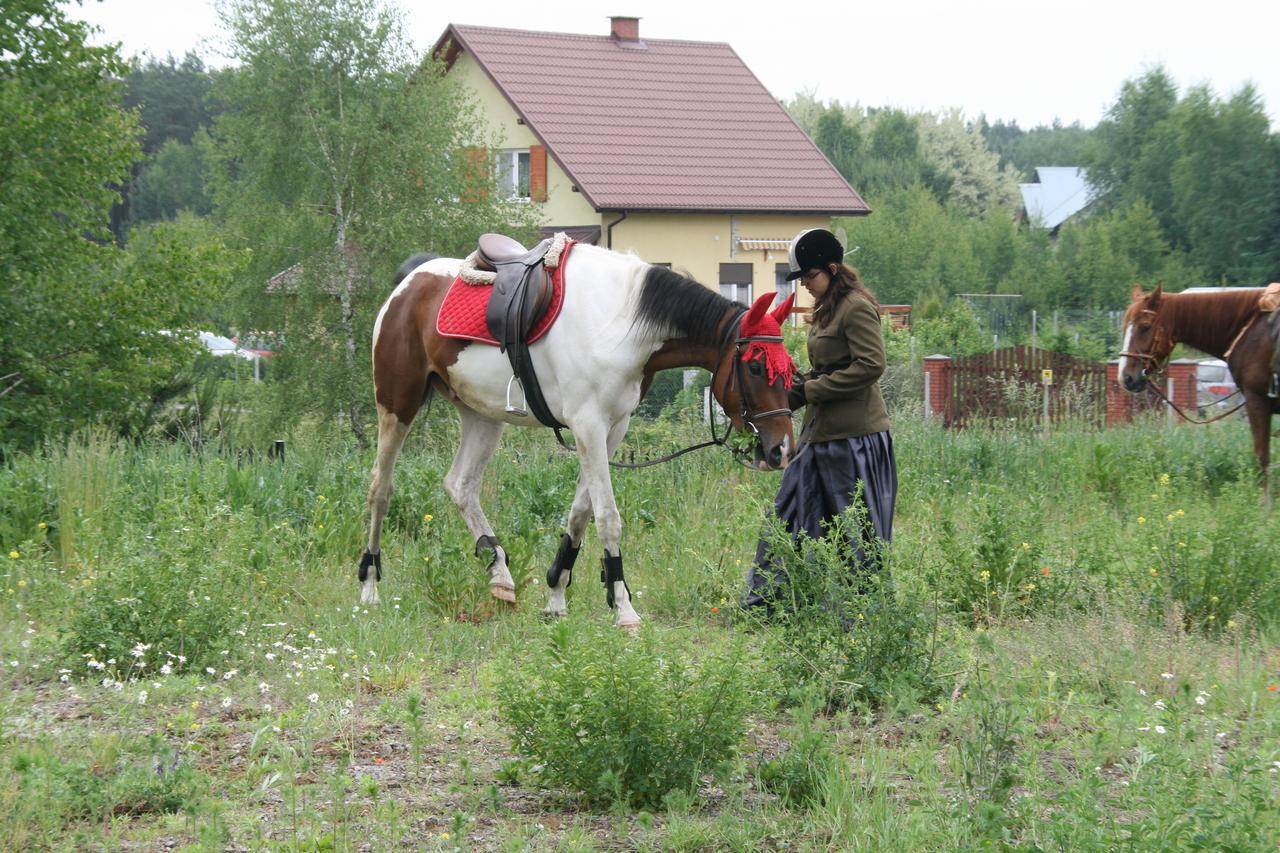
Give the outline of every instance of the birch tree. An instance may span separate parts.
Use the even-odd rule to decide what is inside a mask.
[[[415,250],[459,253],[483,231],[527,227],[529,207],[500,203],[493,192],[475,191],[460,154],[477,144],[473,111],[459,86],[412,52],[399,12],[375,0],[225,0],[217,10],[230,35],[226,53],[239,67],[221,75],[214,93],[227,109],[215,123],[214,184],[218,213],[255,253],[257,277],[245,281],[252,313],[240,320],[243,327],[271,325],[286,333],[286,350],[275,373],[288,381],[279,387],[291,418],[307,412],[345,421],[363,445],[369,410],[368,340],[379,301],[397,264]],[[292,267],[291,273],[276,279],[275,292],[260,299],[272,275]]]

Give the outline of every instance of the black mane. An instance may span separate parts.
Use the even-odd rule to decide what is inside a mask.
[[[715,345],[720,343],[722,331],[721,325],[726,313],[737,308],[739,314],[746,312],[742,306],[690,278],[662,267],[650,266],[646,273],[639,298],[636,319],[636,324],[650,331],[669,331],[676,337],[688,338],[695,345]]]

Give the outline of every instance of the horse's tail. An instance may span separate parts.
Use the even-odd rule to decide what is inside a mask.
[[[422,252],[414,255],[405,261],[398,269],[393,278],[393,287],[397,286],[411,273],[419,266],[429,261],[437,259],[441,256],[432,252]]]

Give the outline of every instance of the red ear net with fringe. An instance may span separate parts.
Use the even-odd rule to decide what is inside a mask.
[[[795,296],[794,292],[772,312],[768,312],[768,306],[776,297],[776,293],[765,293],[756,300],[742,321],[740,331],[742,337],[768,336],[781,338],[782,333],[781,324],[789,315]],[[752,341],[742,357],[743,362],[754,360],[758,355],[763,357],[769,384],[773,383],[779,376],[783,377],[784,387],[791,387],[795,366],[788,352],[780,341]]]

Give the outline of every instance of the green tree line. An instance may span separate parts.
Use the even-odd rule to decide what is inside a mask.
[[[0,448],[28,447],[91,424],[136,436],[154,430],[157,405],[192,392],[196,328],[227,334],[273,332],[286,344],[268,366],[272,378],[253,399],[256,427],[271,432],[306,419],[347,429],[363,442],[372,421],[367,340],[387,281],[400,260],[422,249],[457,255],[487,229],[528,237],[536,225],[529,205],[504,204],[485,176],[465,167],[461,152],[494,143],[477,136],[470,97],[408,42],[400,10],[380,0],[227,0],[219,8],[234,65],[214,70],[198,55],[125,61],[114,47],[92,47],[89,26],[70,19],[57,0],[15,0],[0,9],[0,186]],[[1025,309],[1120,309],[1133,285],[1263,284],[1280,276],[1280,144],[1256,90],[1247,86],[1223,99],[1203,85],[1182,91],[1162,67],[1121,84],[1114,104],[1095,128],[1056,125],[1025,130],[1012,123],[967,119],[959,109],[930,113],[822,102],[803,92],[785,106],[875,211],[870,217],[842,220],[856,263],[883,303],[913,303],[935,316],[959,293],[1021,294]],[[1020,183],[1039,165],[1086,168],[1094,198],[1090,208],[1052,234],[1017,217]]]
[[[1177,84],[1162,66],[1122,83],[1115,102],[1096,127],[1053,125],[1024,130],[1014,122],[965,121],[957,111],[910,113],[901,109],[819,102],[805,93],[785,103],[795,119],[872,207],[872,216],[840,220],[857,252],[852,258],[882,302],[922,304],[964,293],[1022,294],[1024,309],[1119,309],[1126,305],[1134,283],[1147,288],[1162,280],[1168,290],[1207,285],[1262,286],[1280,276],[1280,135],[1271,131],[1264,102],[1249,84],[1224,99],[1202,84],[1179,94]],[[1034,180],[1038,166],[1076,166],[1086,171],[1092,202],[1052,235],[1017,217],[1021,201],[1015,184]]]

